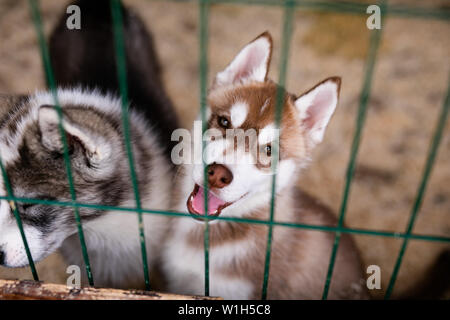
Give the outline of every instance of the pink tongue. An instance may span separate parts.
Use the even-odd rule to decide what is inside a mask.
[[[195,210],[201,214],[205,215],[204,201],[205,203],[204,194],[204,189],[200,186],[199,189],[192,202],[192,205]],[[216,214],[215,213],[215,212],[218,208],[226,203],[227,202],[225,202],[208,191],[208,215]]]

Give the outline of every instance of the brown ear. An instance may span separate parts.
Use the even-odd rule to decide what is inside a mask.
[[[225,69],[217,74],[214,82],[214,86],[220,86],[238,83],[243,83],[249,81],[255,81],[262,82],[266,81],[270,63],[272,52],[272,36],[266,31],[260,35],[242,49]]]
[[[318,84],[295,100],[295,104],[302,122],[303,127],[307,133],[312,146],[314,146],[322,141],[326,128],[334,112],[337,105],[339,94],[341,81],[341,77],[332,77],[326,79]]]

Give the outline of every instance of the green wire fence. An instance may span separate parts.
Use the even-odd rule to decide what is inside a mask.
[[[207,118],[206,114],[207,98],[207,83],[208,61],[207,55],[208,35],[208,23],[209,5],[208,1],[201,0],[199,4],[199,16],[200,24],[199,28],[200,60],[199,66],[200,72],[200,100],[201,108],[202,130],[202,137],[204,134],[207,129]],[[205,218],[204,225],[204,266],[205,270],[204,275],[205,295],[209,296],[209,227],[208,220]],[[204,175],[204,199],[205,217],[208,217],[208,183],[207,166],[202,156],[203,171]],[[205,150],[205,141],[202,141],[202,150]]]
[[[361,135],[364,124],[367,107],[369,99],[371,85],[377,52],[379,46],[381,35],[381,29],[375,29],[370,40],[370,48],[367,60],[367,65],[363,87],[360,98],[360,104],[356,121],[356,127],[351,148],[351,153],[346,176],[346,180],[339,216],[338,227],[342,227],[347,207],[347,203],[350,191],[350,188],[355,169],[356,162],[356,158],[359,147]],[[340,241],[341,233],[338,231],[335,236],[333,247],[322,298],[326,300],[331,280],[338,247]],[[382,1],[378,4],[382,5],[381,10],[385,8],[385,1]]]
[[[71,169],[67,139],[63,126],[63,114],[58,99],[56,85],[52,69],[47,45],[46,44],[40,14],[38,7],[37,2],[33,0],[29,0],[33,20],[36,29],[46,76],[47,84],[50,88],[54,101],[55,110],[57,111],[59,123],[58,124],[63,146],[63,154],[69,186],[70,194],[72,202],[76,202],[76,196]],[[74,207],[74,211],[77,228],[81,245],[83,257],[90,286],[94,284],[84,236],[81,220],[79,213],[78,208]],[[23,243],[27,243],[25,239]]]
[[[130,139],[129,131],[128,108],[128,102],[127,81],[125,57],[125,52],[123,40],[123,23],[119,0],[111,0],[112,5],[111,10],[113,20],[116,58],[118,67],[118,75],[121,98],[122,106],[122,121],[125,143],[129,164],[132,183],[135,196],[136,208],[136,212],[138,213],[139,233],[145,283],[146,289],[149,290],[150,286],[146,247],[141,203],[136,174],[134,165],[134,161]]]
[[[289,47],[292,33],[292,22],[294,10],[293,9],[292,2],[287,2],[285,7],[284,16],[283,39],[280,64],[279,85],[277,89],[276,100],[275,127],[279,129],[282,113],[284,94],[284,88],[286,80],[287,67]],[[271,252],[273,225],[275,210],[275,200],[276,180],[279,150],[279,137],[276,137],[276,143],[272,143],[273,155],[271,165],[273,174],[272,185],[272,195],[270,207],[269,227],[267,239],[266,254],[265,260],[262,293],[262,299],[266,300],[268,286]]]
[[[446,95],[427,157],[423,175],[416,196],[407,228],[404,233],[344,227],[344,220],[362,132],[364,125],[377,54],[381,38],[381,29],[374,29],[371,34],[369,52],[367,58],[365,75],[360,97],[355,129],[337,226],[322,226],[274,221],[277,157],[278,145],[273,145],[273,164],[272,195],[269,220],[207,216],[207,189],[205,193],[205,219],[204,238],[205,276],[205,295],[209,295],[209,219],[264,225],[268,226],[267,244],[262,284],[262,299],[266,299],[270,272],[269,273],[273,227],[279,226],[309,230],[336,233],[327,274],[324,280],[323,300],[327,298],[341,236],[342,233],[404,239],[384,298],[389,299],[393,290],[408,242],[412,239],[417,240],[450,243],[450,237],[414,234],[412,231],[417,214],[419,212],[447,119],[450,103],[450,78]],[[136,207],[117,207],[98,204],[78,203],[73,181],[66,137],[63,128],[63,113],[58,102],[57,91],[44,34],[37,0],[29,0],[31,12],[38,38],[48,86],[52,93],[59,118],[59,128],[63,145],[65,167],[68,179],[71,201],[57,201],[15,197],[2,160],[0,165],[7,195],[0,198],[9,202],[15,216],[34,280],[39,279],[18,211],[16,202],[49,205],[73,208],[89,285],[93,286],[94,282],[79,212],[80,207],[106,211],[112,210],[127,213],[137,213],[145,286],[150,290],[150,285],[144,229],[143,214],[154,214],[178,217],[190,217],[188,213],[147,209],[142,208],[135,169],[131,143],[129,136],[127,75],[123,37],[122,14],[119,0],[111,0],[115,49],[122,106],[122,122],[126,149],[135,199]],[[286,77],[294,13],[296,9],[313,10],[357,14],[366,14],[367,4],[342,1],[261,0],[198,0],[199,7],[200,81],[200,96],[203,131],[207,130],[206,123],[207,72],[208,25],[210,5],[217,3],[278,6],[284,7],[284,22],[282,32],[282,47],[280,64],[279,83],[276,105],[275,124],[279,125],[282,112],[282,91]],[[390,5],[384,0],[378,2],[383,20],[389,15],[400,17],[450,20],[450,11],[430,8]],[[171,0],[185,2],[181,0]]]

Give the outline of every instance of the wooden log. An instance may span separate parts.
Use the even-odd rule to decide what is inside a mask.
[[[219,300],[220,298],[197,296],[190,296],[139,290],[125,290],[98,288],[87,287],[78,289],[69,287],[64,285],[39,282],[28,280],[0,280],[0,300],[90,300]]]

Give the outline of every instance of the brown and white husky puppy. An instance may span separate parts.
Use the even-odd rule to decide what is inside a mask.
[[[68,30],[65,25],[66,13],[63,14],[59,24],[52,33],[50,49],[57,82],[67,88],[57,90],[64,120],[63,125],[67,138],[73,179],[77,200],[82,203],[133,208],[136,206],[122,129],[121,102],[117,96],[118,88],[109,1],[80,0],[75,3],[81,7],[82,17],[82,30]],[[173,167],[170,162],[170,151],[167,143],[173,128],[177,127],[175,113],[160,81],[159,68],[151,38],[140,19],[123,6],[124,28],[129,90],[131,103],[129,117],[131,138],[142,208],[163,210],[169,208]],[[0,96],[0,154],[14,194],[22,198],[34,198],[70,202],[71,196],[63,157],[58,118],[51,93],[46,90],[25,96],[17,97]],[[81,207],[79,211],[81,217],[95,285],[100,287],[143,288],[144,283],[137,213]],[[70,207],[23,203],[17,204],[33,259],[39,261],[59,248],[68,264],[84,267],[73,209]],[[5,200],[0,200],[0,266],[19,267],[29,264],[10,204]],[[144,214],[144,224],[150,269],[155,266],[160,246],[168,221],[164,216]],[[0,195],[7,195],[5,181],[0,176]],[[83,271],[82,284],[88,282]]]
[[[270,157],[274,142],[275,114],[278,85],[267,78],[272,48],[271,35],[264,33],[243,48],[230,64],[216,76],[208,96],[208,128],[218,131],[214,138],[207,141],[206,148],[215,151],[205,152],[208,180],[208,215],[268,220],[270,209],[272,177],[271,162],[246,161],[255,156],[245,152],[237,152],[249,149],[250,141],[236,146],[233,135],[230,143],[228,133],[239,130],[253,130],[257,133],[256,148]],[[331,77],[321,82],[299,97],[283,91],[283,113],[281,118],[279,136],[279,158],[276,189],[275,221],[331,226],[336,225],[336,220],[331,211],[296,187],[298,173],[308,162],[315,146],[322,141],[326,127],[337,105],[340,87],[340,77]],[[218,219],[210,223],[210,295],[233,299],[259,299],[261,295],[268,226],[233,222]],[[334,237],[331,233],[274,226],[272,253],[268,286],[268,299],[320,299],[323,290]],[[203,237],[204,225],[195,219],[183,217],[173,219],[166,247],[163,251],[164,268],[169,281],[169,291],[178,293],[202,294],[204,289],[204,258]],[[362,275],[360,258],[351,237],[344,235],[339,247],[329,295],[330,299],[356,299],[368,297]],[[184,166],[178,182],[179,188],[174,209],[185,212],[189,211],[193,216],[204,215],[203,166],[198,163]],[[223,156],[234,152],[233,158]]]

